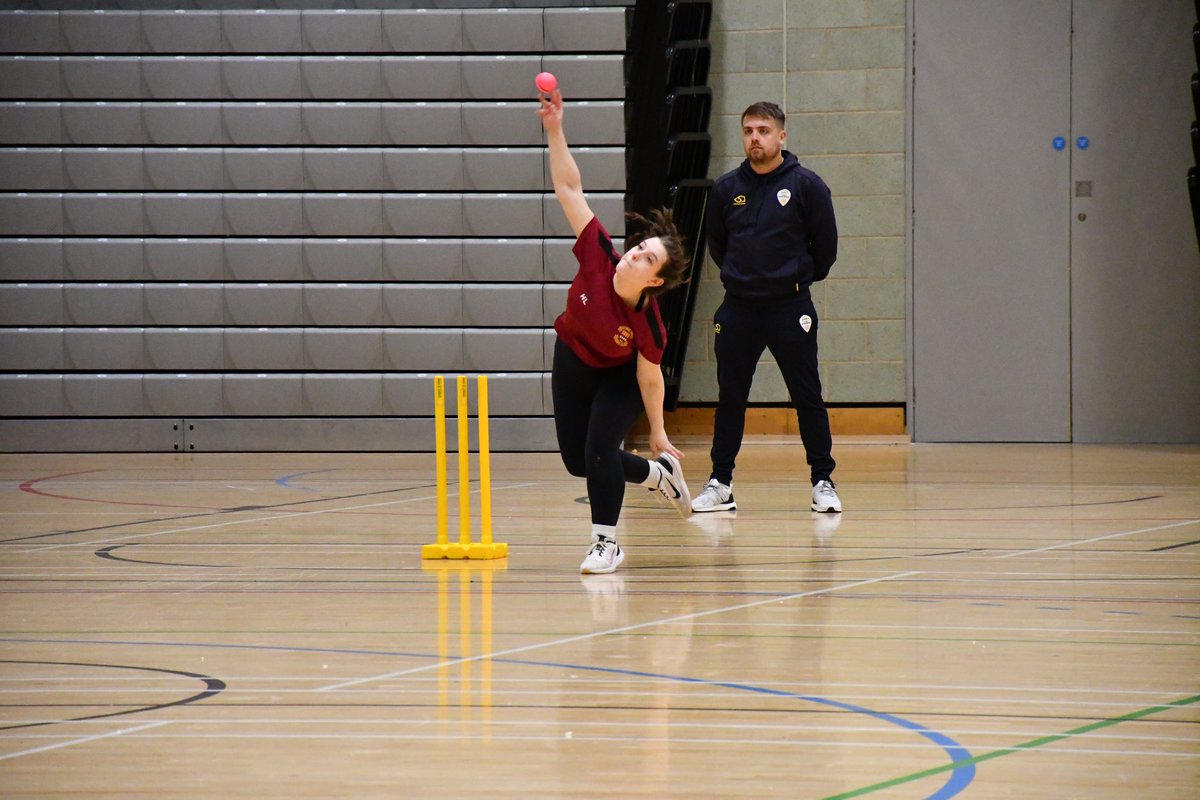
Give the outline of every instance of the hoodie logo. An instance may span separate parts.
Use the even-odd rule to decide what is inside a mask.
[[[809,332],[811,328],[812,324],[812,319],[809,315],[805,314],[799,318],[799,323],[805,333]]]
[[[777,198],[781,206],[786,206],[791,197],[791,192],[787,189],[780,189],[777,193]]]
[[[736,207],[739,206],[745,206],[747,202],[747,197],[743,194],[739,194],[732,199],[732,205]]]

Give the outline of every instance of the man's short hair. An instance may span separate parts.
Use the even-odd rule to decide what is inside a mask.
[[[781,130],[785,128],[785,113],[777,104],[767,101],[760,101],[752,104],[746,108],[741,117],[742,123],[748,117],[768,118],[777,121]]]

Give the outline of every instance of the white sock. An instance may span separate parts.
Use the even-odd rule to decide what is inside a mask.
[[[592,525],[592,543],[596,542],[601,538],[607,539],[612,541],[616,541],[616,526],[603,525],[594,523]]]
[[[647,477],[642,481],[640,485],[653,489],[657,488],[664,473],[664,467],[655,460],[648,460],[649,470]]]

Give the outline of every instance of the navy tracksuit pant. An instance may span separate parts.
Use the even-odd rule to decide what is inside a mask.
[[[765,301],[749,301],[727,295],[714,316],[719,395],[715,416],[711,458],[713,465],[712,477],[726,485],[730,484],[744,432],[746,408],[757,363],[764,351],[769,349],[779,366],[796,412],[812,483],[830,478],[835,466],[828,415],[822,396],[817,357],[818,320],[811,297],[806,293]]]

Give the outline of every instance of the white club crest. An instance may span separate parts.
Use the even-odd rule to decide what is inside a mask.
[[[782,189],[777,192],[777,198],[781,206],[786,206],[791,197],[791,192],[787,189]]]
[[[799,323],[802,328],[806,333],[810,331],[812,324],[812,319],[809,315],[805,314],[799,318]]]

